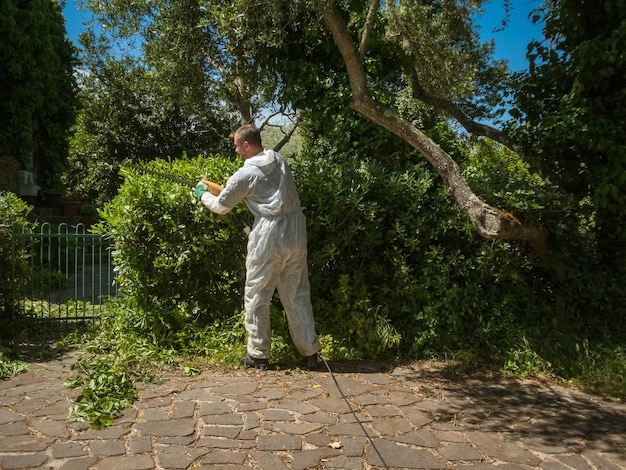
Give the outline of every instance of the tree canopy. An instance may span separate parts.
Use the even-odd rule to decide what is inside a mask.
[[[580,175],[591,175],[590,162],[552,158],[551,141],[555,150],[568,148],[561,137],[583,135],[566,129],[561,122],[574,121],[587,132],[594,128],[603,143],[623,133],[613,123],[598,114],[616,100],[609,81],[594,91],[594,107],[582,106],[578,96],[588,100],[598,48],[608,45],[610,52],[619,50],[619,23],[601,21],[614,4],[606,1],[607,9],[584,18],[574,14],[580,1],[556,1],[534,16],[545,20],[548,43],[536,46],[535,54],[542,59],[528,73],[513,77],[502,62],[493,59],[493,44],[480,42],[473,19],[486,7],[482,1],[402,1],[390,4],[376,1],[319,0],[315,2],[268,0],[175,1],[85,0],[94,14],[94,24],[102,25],[83,38],[87,58],[99,58],[123,44],[134,43],[133,60],[160,92],[159,105],[175,103],[182,115],[194,120],[217,122],[216,116],[225,116],[231,128],[277,110],[297,113],[305,135],[304,146],[313,146],[332,140],[335,147],[345,141],[374,143],[362,155],[377,158],[426,158],[482,238],[526,241],[546,260],[549,242],[546,216],[515,211],[513,206],[496,207],[490,194],[477,194],[463,174],[463,160],[437,138],[441,122],[457,130],[457,138],[470,146],[478,139],[487,137],[514,151],[544,177],[546,186],[580,199],[590,197],[590,208],[601,227],[608,227],[621,210],[621,177],[609,170],[619,162],[619,142],[610,145],[615,156],[609,164],[600,157],[594,175],[579,185]],[[615,51],[599,55],[606,64],[602,77],[620,70],[608,65],[620,59]],[[584,140],[592,155],[597,141],[590,137]],[[518,121],[507,121],[502,110],[510,109]],[[577,121],[582,113],[595,123]],[[220,133],[224,127],[211,124]],[[597,188],[581,192],[580,187]],[[395,142],[385,131],[396,135]],[[579,29],[577,21],[588,25]],[[509,101],[515,91],[516,102]]]
[[[69,130],[74,121],[77,104],[74,75],[75,49],[65,35],[64,21],[59,4],[54,0],[36,0],[25,2],[14,0],[3,0],[0,4],[0,29],[1,35],[0,60],[0,104],[2,111],[0,118],[0,154],[17,158],[27,167],[32,163],[36,170],[38,179],[42,186],[50,184],[63,171],[67,159]]]

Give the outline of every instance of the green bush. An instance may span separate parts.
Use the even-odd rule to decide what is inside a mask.
[[[487,358],[500,357],[516,347],[532,328],[546,326],[541,310],[554,307],[552,297],[544,294],[556,285],[551,278],[537,286],[536,277],[546,274],[532,263],[537,260],[523,244],[479,239],[465,215],[460,212],[435,174],[423,162],[399,167],[353,157],[335,163],[309,155],[291,163],[307,218],[311,290],[318,331],[328,339],[326,354],[354,358],[379,358],[391,355],[440,355],[462,351]],[[215,215],[194,200],[190,185],[175,184],[152,174],[128,168],[123,170],[125,181],[114,201],[102,211],[107,225],[103,229],[113,237],[119,287],[127,306],[127,324],[158,342],[177,342],[176,335],[185,330],[188,336],[190,322],[200,328],[230,319],[241,308],[246,240],[241,228],[252,221],[243,203],[226,217]],[[222,183],[241,165],[222,156],[171,161],[155,160],[149,168],[194,182],[203,176]],[[533,211],[542,186],[530,178],[526,170],[511,164],[506,178],[514,181],[520,195],[511,199],[518,205],[506,209]],[[469,160],[468,172],[478,175],[484,160]]]
[[[547,267],[524,243],[481,239],[434,172],[420,159],[416,163],[381,161],[356,156],[302,155],[291,162],[307,219],[311,291],[318,332],[322,338],[324,355],[335,358],[450,357],[501,364],[507,370],[526,374],[551,370],[570,377],[587,370],[571,358],[597,362],[601,350],[623,351],[619,330],[603,314],[612,308],[620,312],[618,286],[586,261],[593,252],[590,226],[557,190],[544,184],[511,154],[497,147],[479,144],[472,153],[458,157],[471,184],[493,204],[527,219],[546,213],[553,236],[567,233],[575,219],[578,225],[567,245],[553,248],[553,264]],[[101,212],[106,223],[99,228],[112,236],[123,308],[119,308],[116,331],[130,330],[157,345],[188,354],[225,357],[244,344],[241,311],[246,239],[241,229],[252,221],[243,203],[227,216],[216,216],[193,200],[192,185],[203,175],[222,184],[242,163],[217,157],[152,162],[148,168],[191,181],[189,185],[177,184],[149,173],[127,168],[122,171],[125,181],[116,198]],[[281,306],[276,297],[272,310],[274,343],[272,357],[290,358],[288,331],[281,319]],[[582,257],[568,264],[563,261],[574,246]],[[589,355],[575,352],[585,341]],[[225,335],[232,344],[220,351]],[[221,329],[239,329],[235,335]]]
[[[330,335],[329,348],[346,357],[382,357],[391,354],[414,357],[447,356],[500,364],[510,370],[544,372],[549,369],[566,377],[577,377],[586,358],[576,352],[582,342],[589,341],[591,351],[623,351],[624,291],[610,272],[603,270],[595,255],[593,215],[583,201],[579,203],[533,174],[517,155],[484,140],[466,147],[465,153],[444,135],[441,144],[458,159],[470,184],[484,200],[529,222],[540,220],[550,229],[551,258],[547,265],[523,242],[481,239],[431,169],[419,159],[410,165],[411,155],[384,163],[359,155],[338,157],[324,151],[301,157],[293,166],[308,219],[309,255],[313,301],[320,334]],[[615,363],[624,363],[616,353]]]
[[[486,356],[505,350],[510,333],[514,336],[519,329],[515,317],[529,286],[524,285],[528,262],[521,250],[513,244],[480,240],[465,216],[458,210],[436,175],[423,163],[394,168],[376,161],[365,161],[356,157],[329,164],[328,160],[305,159],[293,165],[308,218],[309,250],[312,291],[316,318],[322,333],[329,334],[342,344],[349,357],[382,357],[389,354],[420,356],[463,350],[479,351]]]
[[[171,162],[156,160],[149,164],[148,169],[165,173],[189,181],[189,185],[170,182],[164,178],[130,168],[123,168],[122,172],[125,179],[116,198],[102,210],[104,221],[97,229],[111,236],[114,243],[114,257],[120,294],[132,308],[125,312],[134,312],[132,318],[127,318],[128,325],[160,342],[179,331],[189,322],[194,321],[201,325],[211,324],[216,320],[227,318],[241,306],[243,281],[245,270],[245,235],[242,229],[251,222],[245,205],[239,206],[226,216],[217,216],[196,201],[191,191],[201,176],[223,184],[240,163],[216,156],[208,158],[182,159]]]
[[[26,203],[11,192],[0,192],[0,319],[5,321],[14,310],[17,302],[23,298],[28,269],[27,254],[24,248],[17,243],[13,243],[13,232],[19,229],[27,222],[26,218],[31,209]]]

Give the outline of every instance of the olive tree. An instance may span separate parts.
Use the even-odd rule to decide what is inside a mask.
[[[352,12],[346,9],[342,11],[335,0],[318,0],[316,4],[326,23],[342,56],[349,79],[351,95],[350,106],[377,124],[396,134],[415,148],[429,161],[446,183],[460,208],[465,212],[480,235],[492,239],[526,240],[543,256],[546,251],[546,231],[541,225],[534,223],[524,223],[514,216],[488,204],[476,196],[461,173],[456,162],[432,140],[406,119],[402,118],[393,107],[377,99],[365,66],[368,55],[368,41],[377,22],[377,17],[382,14],[380,0],[371,1],[365,20],[360,26],[360,40],[347,26],[352,19]],[[430,93],[421,83],[421,66],[423,58],[420,46],[426,42],[425,34],[436,27],[434,23],[431,28],[425,28],[423,22],[412,34],[411,25],[413,6],[419,11],[420,4],[409,1],[386,4],[390,27],[389,38],[398,41],[403,53],[407,87],[413,86],[412,96],[429,104],[434,104],[447,111],[470,131],[504,140],[498,131],[475,122],[454,102],[445,98],[436,98],[437,89]],[[446,3],[435,3],[430,8],[430,15],[425,15],[425,19],[442,20],[446,15],[432,10],[445,9]],[[461,23],[470,16],[461,8],[455,8],[452,12]],[[457,44],[452,47],[457,48],[461,54],[465,50]]]
[[[454,119],[471,134],[489,137],[519,151],[504,132],[479,122],[480,118],[492,117],[501,104],[506,77],[506,67],[493,60],[489,45],[480,44],[471,18],[483,2],[445,1],[420,2],[409,0],[382,4],[380,0],[349,2],[330,0],[284,2],[280,0],[222,0],[215,2],[193,0],[137,2],[88,0],[90,6],[110,37],[138,38],[144,61],[160,79],[163,87],[179,89],[191,111],[194,103],[221,101],[240,117],[239,123],[253,119],[273,104],[320,117],[320,109],[335,110],[338,104],[347,106],[372,122],[396,135],[422,154],[442,178],[456,202],[481,236],[488,239],[525,240],[542,256],[546,255],[546,231],[542,225],[492,206],[477,196],[464,178],[456,161],[426,134],[418,119],[412,119],[411,113],[418,108],[434,110],[439,119]]]

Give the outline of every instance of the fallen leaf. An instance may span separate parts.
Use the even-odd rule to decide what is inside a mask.
[[[343,445],[341,441],[336,440],[331,442],[327,445],[327,446],[334,449],[339,449],[343,447]]]

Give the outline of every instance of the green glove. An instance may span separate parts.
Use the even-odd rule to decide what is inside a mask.
[[[201,200],[202,195],[207,192],[208,192],[208,188],[207,187],[204,183],[200,182],[196,185],[196,186],[194,191],[195,195],[198,200]]]

